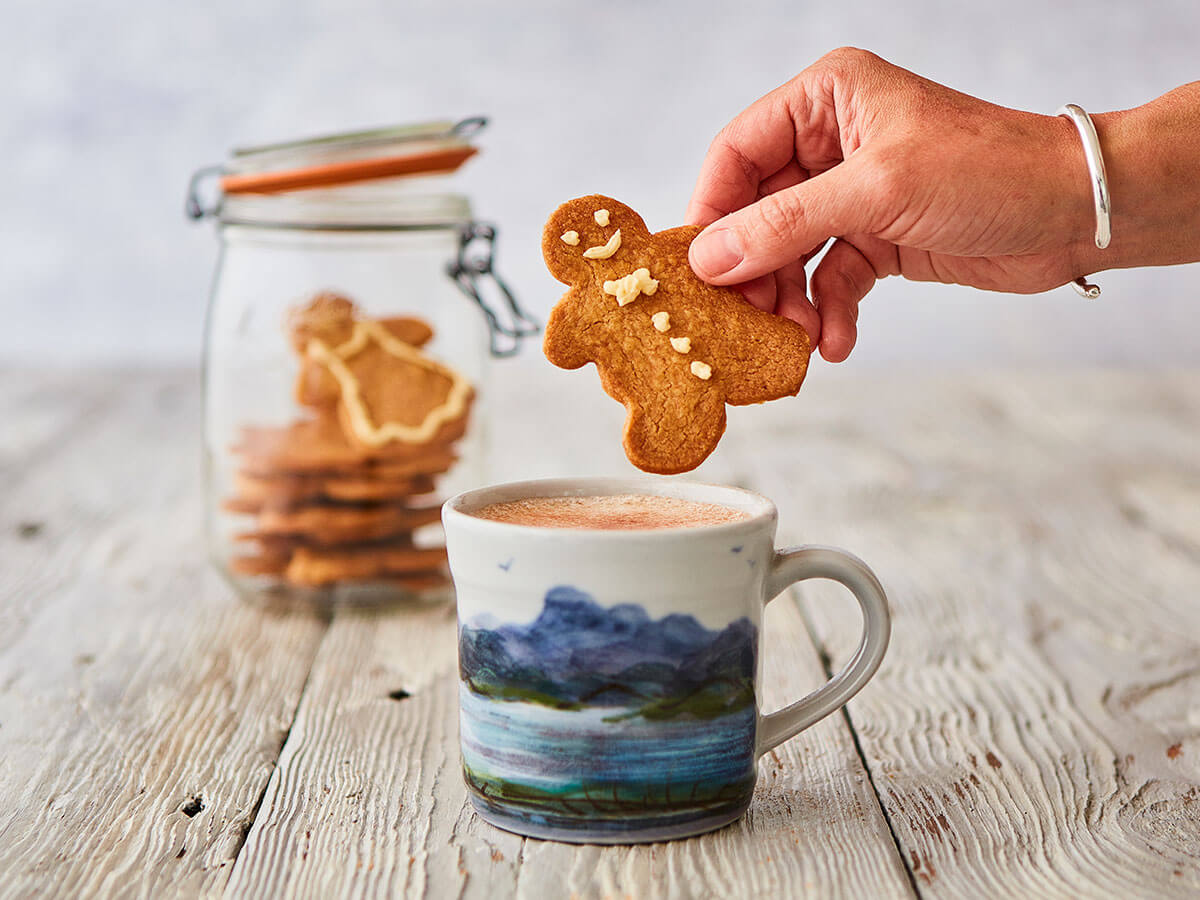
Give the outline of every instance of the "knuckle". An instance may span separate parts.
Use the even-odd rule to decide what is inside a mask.
[[[788,191],[781,191],[766,197],[755,206],[756,214],[750,218],[748,225],[751,239],[754,243],[775,249],[788,246],[803,227],[804,210],[792,192]]]
[[[739,167],[746,182],[752,185],[757,185],[761,179],[761,174],[756,164],[741,148],[741,144],[734,135],[735,133],[726,134],[724,142],[724,149],[730,159]]]
[[[906,154],[897,152],[874,154],[868,165],[862,166],[861,173],[869,193],[886,204],[904,200],[911,187],[912,181]]]
[[[879,61],[879,57],[869,51],[853,46],[842,46],[828,52],[820,58],[819,63],[835,71],[843,73],[850,73],[858,71]]]
[[[742,179],[748,184],[755,185],[759,183],[761,174],[757,166],[742,148],[742,128],[738,120],[734,120],[725,126],[714,138],[710,145],[707,155],[709,159],[717,159],[737,167]]]
[[[840,294],[839,287],[842,281],[843,273],[828,266],[818,266],[811,278],[811,288],[815,297],[819,301],[828,301],[833,297]]]

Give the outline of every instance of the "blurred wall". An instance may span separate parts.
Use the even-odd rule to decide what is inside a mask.
[[[934,0],[834,2],[532,2],[336,0],[210,0],[206,3],[17,1],[8,3],[0,43],[6,74],[0,89],[0,140],[3,156],[0,362],[39,360],[68,366],[93,361],[193,363],[199,357],[203,313],[217,247],[210,223],[191,225],[182,218],[183,189],[192,168],[220,160],[231,146],[369,125],[485,113],[493,118],[481,154],[457,178],[481,215],[502,224],[500,266],[532,308],[543,316],[562,290],[542,269],[538,245],[541,221],[562,199],[597,190],[635,205],[656,229],[679,223],[709,139],[740,109],[833,46],[857,44],[942,82],[1001,103],[1049,113],[1068,100],[1095,111],[1135,105],[1200,75],[1200,5],[1194,1],[1014,0],[1004,4],[944,4]],[[1035,298],[887,280],[866,300],[854,364],[948,365],[1081,362],[1150,365],[1200,361],[1196,266],[1103,274],[1104,297],[1088,304],[1066,288]]]

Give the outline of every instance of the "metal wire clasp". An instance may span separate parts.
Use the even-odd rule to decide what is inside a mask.
[[[217,191],[214,199],[206,202],[202,195],[204,182],[208,179],[220,175],[223,171],[223,165],[209,165],[196,170],[189,179],[185,204],[185,213],[189,218],[198,220],[206,216],[216,214],[219,208],[220,193]]]
[[[540,324],[522,309],[508,285],[494,271],[496,229],[494,225],[480,222],[471,222],[459,228],[459,246],[456,258],[447,265],[447,272],[465,295],[479,306],[488,323],[490,353],[496,357],[508,357],[517,354],[522,339],[537,334],[540,330]],[[492,281],[501,294],[503,308],[499,310],[492,307],[483,297],[481,286],[485,278]],[[476,241],[484,246],[483,254],[470,252]]]

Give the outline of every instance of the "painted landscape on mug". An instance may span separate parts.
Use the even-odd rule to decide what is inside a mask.
[[[661,824],[735,811],[747,803],[754,779],[756,628],[745,616],[718,630],[707,629],[692,615],[674,614],[653,620],[640,605],[625,604],[604,608],[579,589],[563,586],[548,591],[540,614],[529,624],[500,623],[485,615],[461,626],[459,634],[464,769],[467,783],[490,810],[522,820],[568,828],[577,823],[593,830],[636,828],[650,818]]]

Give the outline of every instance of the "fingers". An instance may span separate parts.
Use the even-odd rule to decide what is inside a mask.
[[[780,270],[734,286],[745,299],[760,310],[787,315],[776,308],[783,291],[795,291],[796,278],[794,272],[788,273]],[[761,183],[758,189],[761,196],[794,186],[809,177],[794,159]],[[804,307],[812,314],[809,318],[819,324],[819,320],[805,293],[806,287],[806,278],[802,262],[799,267],[799,294]],[[797,311],[798,315],[804,316],[804,311]]]
[[[874,179],[864,151],[847,161],[790,188],[773,193],[709,225],[691,244],[689,260],[698,277],[715,284],[726,285],[749,281],[799,259],[830,237],[855,232],[872,232],[871,221],[881,198],[870,195]]]
[[[774,312],[800,324],[808,334],[814,349],[818,346],[821,335],[821,319],[816,309],[810,301],[807,292],[807,279],[805,271],[806,260],[802,259],[784,266],[775,273],[777,299]]]
[[[761,181],[758,187],[758,199],[781,190],[790,188],[806,180],[809,176],[808,171],[802,168],[797,161],[792,159],[783,168]]]
[[[821,321],[820,353],[828,362],[840,362],[846,359],[856,343],[858,310],[859,303],[875,284],[877,273],[871,262],[849,241],[838,239],[817,265],[812,277],[812,289],[814,302]]]
[[[794,127],[779,88],[762,97],[740,114],[719,133],[708,150],[687,210],[686,219],[688,224],[706,225],[755,200],[758,196],[760,183],[786,165],[794,156]]]
[[[856,96],[867,83],[873,85],[886,75],[899,70],[870,53],[853,48],[839,48],[823,56],[787,83],[755,102],[731,121],[714,140],[707,153],[688,208],[687,224],[708,225],[754,201],[760,195],[759,186],[793,158],[808,173],[824,171],[845,159],[843,136],[850,135],[853,144],[861,137],[854,125],[855,112],[863,106]]]
[[[763,311],[768,312],[775,311],[777,296],[776,278],[772,273],[745,283],[734,286],[750,304]]]
[[[704,160],[687,212],[687,224],[707,225],[770,192],[760,190],[760,185],[789,164],[806,174],[813,169],[824,170],[842,159],[841,136],[835,93],[836,78],[829,77],[831,67],[828,55],[802,72],[794,79],[759,99],[731,121],[715,138]],[[788,185],[773,184],[771,192]]]

